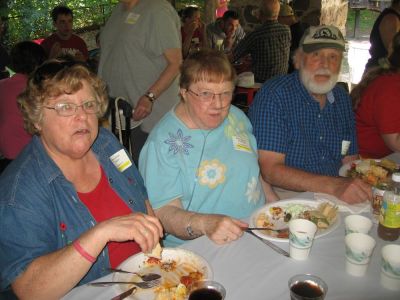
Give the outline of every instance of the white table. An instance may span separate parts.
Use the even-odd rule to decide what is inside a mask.
[[[224,246],[219,246],[204,237],[185,243],[182,247],[203,256],[212,266],[215,280],[223,284],[227,291],[227,300],[270,300],[290,299],[287,283],[290,277],[299,273],[310,273],[321,277],[328,285],[328,292],[326,300],[366,300],[371,299],[400,300],[400,292],[394,292],[383,288],[380,284],[380,255],[382,246],[390,243],[377,238],[377,224],[372,228],[370,235],[376,239],[377,244],[365,277],[360,278],[351,276],[346,273],[345,268],[344,226],[343,219],[347,214],[341,213],[342,222],[336,230],[325,236],[315,240],[308,261],[297,261],[278,254],[254,237],[246,233],[241,239]],[[118,294],[118,290],[114,287],[103,288],[86,286],[86,285],[74,289],[62,299],[109,299]],[[284,242],[275,243],[288,251],[288,243]],[[302,193],[300,198],[312,198],[313,193]],[[110,280],[112,275],[109,275],[99,280]],[[400,244],[400,239],[393,243]]]

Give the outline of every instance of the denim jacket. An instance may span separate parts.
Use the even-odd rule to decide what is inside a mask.
[[[68,245],[97,223],[85,205],[81,202],[73,185],[66,179],[61,171],[51,158],[47,154],[39,137],[35,136],[30,143],[13,163],[5,170],[0,178],[0,290],[6,289],[27,267],[35,258],[55,251]],[[106,174],[110,185],[119,196],[133,211],[146,212],[145,201],[148,197],[144,186],[143,180],[134,164],[123,172],[119,171],[110,160],[110,156],[123,148],[113,135],[102,127],[92,149]],[[79,284],[88,282],[108,274],[107,269],[110,265],[107,247],[105,247],[89,271]]]

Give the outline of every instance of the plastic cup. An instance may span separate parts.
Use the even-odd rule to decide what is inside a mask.
[[[299,274],[294,276],[289,279],[288,284],[290,290],[290,294],[291,300],[323,300],[327,294],[328,288],[327,284],[319,277],[309,274]]]
[[[219,282],[208,280],[204,280],[206,281],[199,281],[195,283],[194,284],[191,289],[191,291],[189,295],[188,300],[205,300],[203,299],[212,300],[221,300],[225,299],[226,293],[226,291],[222,284],[218,283]]]
[[[390,244],[383,247],[381,251],[382,256],[381,265],[381,282],[382,286],[388,289],[396,291],[400,291],[400,245]]]
[[[317,226],[313,222],[303,219],[296,219],[289,222],[289,247],[290,257],[297,260],[305,260],[308,258],[311,248],[315,234],[317,230]]]
[[[368,234],[371,229],[373,225],[372,221],[368,218],[360,215],[350,215],[345,218],[345,234],[347,235],[351,233],[361,233]]]
[[[376,242],[373,238],[366,234],[362,233],[350,233],[345,237],[346,255],[346,272],[352,276],[361,277],[365,275],[372,253],[376,244]]]

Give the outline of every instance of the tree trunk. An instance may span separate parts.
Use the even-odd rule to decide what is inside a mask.
[[[215,12],[216,8],[216,4],[215,0],[204,0],[204,22],[207,24],[212,23],[215,19],[216,17]]]
[[[320,24],[329,25],[334,25],[340,29],[345,36],[346,32],[346,25],[348,10],[348,0],[321,0],[321,11]]]

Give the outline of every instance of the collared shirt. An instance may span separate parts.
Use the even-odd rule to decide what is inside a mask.
[[[258,148],[285,154],[285,165],[314,173],[334,176],[338,176],[338,171],[342,163],[342,141],[350,141],[350,147],[346,155],[353,155],[357,153],[357,146],[354,115],[352,111],[350,97],[342,87],[336,87],[328,94],[325,106],[321,109],[319,104],[304,87],[299,77],[299,73],[296,71],[288,75],[277,77],[267,82],[256,95],[253,105],[250,107],[249,116],[253,126]]]
[[[34,136],[31,142],[3,173],[0,178],[0,226],[1,230],[0,239],[0,289],[5,289],[21,274],[34,259],[65,247],[94,226],[96,222],[85,205],[81,202],[73,185],[66,179],[61,171],[54,162],[47,154],[39,137]],[[104,129],[100,129],[99,135],[92,147],[93,151],[106,174],[110,185],[119,196],[133,211],[146,212],[145,201],[148,197],[142,179],[134,165],[128,168],[123,173],[119,172],[110,159],[111,155],[122,149],[121,145],[110,132]],[[108,274],[109,259],[106,246],[80,284],[88,282]]]
[[[218,49],[217,42],[219,40],[225,40],[226,36],[225,32],[221,28],[223,21],[222,19],[217,19],[216,21],[207,25],[206,29],[206,33],[209,46],[214,49]],[[225,49],[223,50],[229,51],[235,48],[241,40],[245,37],[245,33],[242,27],[239,24],[239,26],[234,33],[232,37],[233,40],[232,49]]]
[[[291,39],[290,31],[289,27],[281,24],[276,21],[267,21],[251,32],[242,40],[234,50],[234,61],[235,61],[248,54],[250,54],[252,59],[252,72],[254,73],[256,82],[262,83],[276,75],[282,75],[287,73],[290,49]]]

